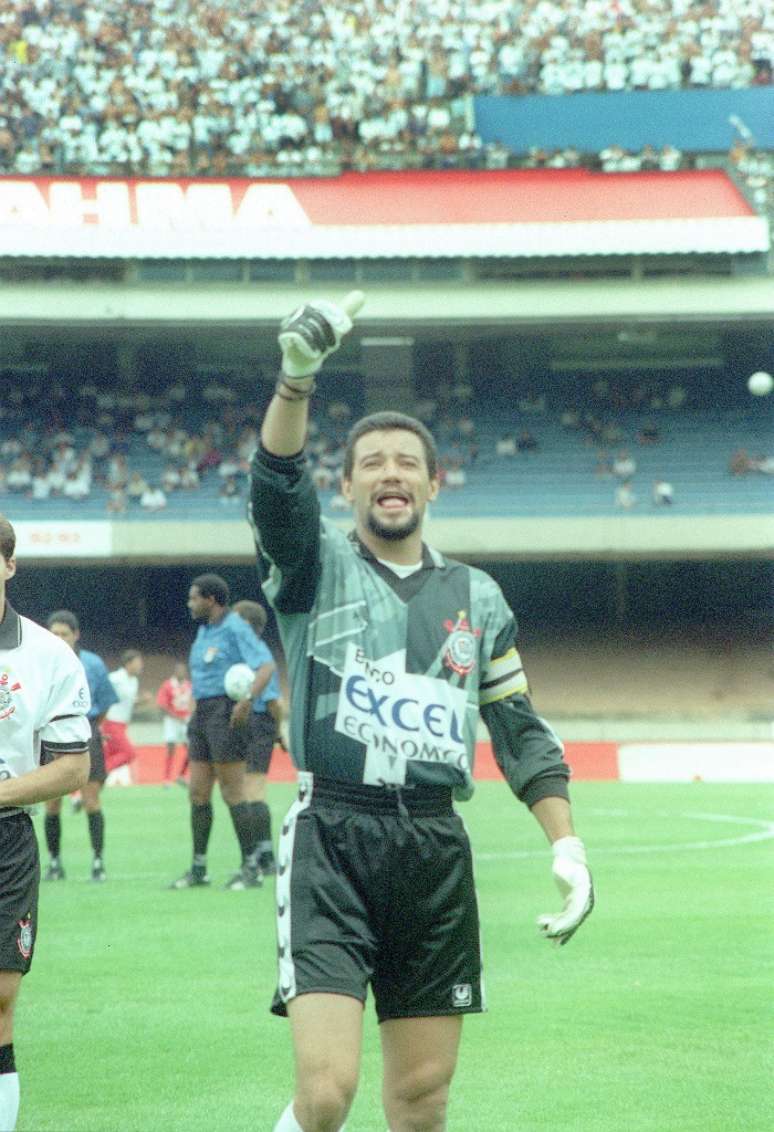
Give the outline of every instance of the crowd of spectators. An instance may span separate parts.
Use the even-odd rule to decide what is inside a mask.
[[[774,475],[774,456],[761,453],[753,455],[745,448],[738,448],[732,454],[729,460],[729,472],[732,477],[738,478],[757,473],[765,475]]]
[[[19,494],[34,503],[62,496],[75,504],[96,496],[104,500],[107,514],[122,515],[134,509],[150,512],[164,510],[170,493],[196,490],[209,474],[221,476],[224,484],[245,475],[258,433],[250,421],[250,407],[237,409],[229,403],[217,411],[205,400],[196,427],[188,425],[182,408],[188,394],[184,383],[173,383],[158,398],[141,392],[119,393],[86,383],[74,390],[62,381],[14,381],[4,374],[6,393],[0,412],[0,493]],[[220,386],[214,383],[202,395]]]
[[[6,0],[0,8],[0,172],[172,175],[284,175],[358,169],[484,164],[491,167],[508,160],[508,150],[496,143],[485,147],[471,125],[470,94],[562,93],[770,85],[774,66],[774,25],[770,0],[619,0],[612,4],[594,0],[356,0],[326,5],[306,0],[131,0]]]
[[[157,394],[139,391],[119,392],[87,382],[75,389],[60,381],[15,380],[11,373],[0,374],[8,391],[0,410],[0,495],[17,495],[33,504],[61,497],[74,504],[97,498],[108,516],[164,511],[172,496],[202,497],[206,490],[208,511],[215,496],[223,508],[245,505],[250,461],[258,443],[259,427],[266,400],[240,396],[230,384],[215,377],[195,391],[180,380]],[[353,402],[331,396],[310,420],[307,453],[312,480],[333,512],[350,509],[339,490],[347,434],[353,418]],[[418,405],[433,422],[439,439],[441,480],[449,490],[465,486],[468,468],[478,457],[476,427],[468,414],[456,419],[453,404],[435,421],[435,402],[426,400]]]
[[[76,504],[93,497],[103,502],[107,516],[163,511],[173,495],[201,496],[203,487],[225,508],[245,505],[249,464],[258,442],[259,424],[265,404],[253,396],[242,399],[229,384],[214,378],[194,393],[184,382],[174,382],[159,394],[136,391],[121,393],[86,383],[75,390],[59,380],[18,382],[8,373],[1,375],[7,392],[0,410],[0,494],[18,495],[33,504],[60,497]],[[344,443],[353,408],[344,400],[331,400],[310,424],[308,450],[311,475],[321,491],[337,489],[344,456]]]
[[[758,211],[769,214],[774,218],[774,154],[757,148],[752,137],[742,137],[737,138],[728,155],[730,167]]]
[[[216,378],[195,387],[178,380],[159,393],[119,392],[86,382],[76,389],[60,381],[14,380],[12,373],[2,373],[6,394],[0,407],[0,495],[18,496],[28,502],[31,515],[38,503],[57,498],[67,501],[75,516],[82,501],[92,498],[108,517],[164,511],[174,497],[189,497],[203,517],[245,507],[250,460],[258,443],[259,425],[271,388],[267,385],[264,398],[235,392],[232,384]],[[578,387],[580,394],[527,388],[497,409],[503,430],[496,435],[490,417],[477,411],[474,386],[463,378],[417,398],[412,411],[430,427],[438,445],[441,482],[447,492],[465,490],[471,475],[481,484],[495,467],[534,467],[542,459],[546,434],[567,436],[566,453],[581,445],[589,482],[608,481],[616,509],[633,510],[647,494],[654,508],[670,507],[676,491],[663,462],[644,455],[652,449],[657,458],[663,441],[671,439],[678,415],[692,404],[692,393],[681,382],[615,380],[601,377]],[[350,510],[340,490],[347,432],[359,409],[355,402],[334,395],[319,403],[310,424],[307,451],[311,476],[329,513]],[[731,478],[774,474],[774,456],[738,448],[727,464]],[[656,473],[648,491],[641,484],[642,476]]]
[[[613,481],[613,502],[618,509],[631,510],[639,503],[634,484],[638,463],[630,445],[647,448],[660,445],[664,427],[658,419],[661,410],[681,411],[690,399],[687,389],[680,383],[635,381],[621,382],[601,377],[589,383],[580,399],[565,396],[550,406],[544,393],[528,390],[517,400],[514,407],[519,427],[501,434],[495,445],[495,455],[504,459],[540,451],[540,444],[529,421],[548,416],[554,419],[565,433],[576,436],[591,453],[594,478]],[[657,507],[671,505],[674,500],[674,486],[661,476],[652,484],[651,501]],[[636,428],[630,424],[631,419],[639,420]]]

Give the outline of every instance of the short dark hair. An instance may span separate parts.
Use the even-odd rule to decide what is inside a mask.
[[[241,616],[248,622],[258,637],[263,633],[267,622],[267,614],[265,609],[260,603],[245,599],[237,602],[232,606],[232,610]]]
[[[355,423],[348,433],[342,474],[347,479],[351,478],[354,460],[354,449],[357,442],[363,436],[375,431],[391,431],[400,430],[412,432],[419,437],[423,445],[428,473],[431,480],[437,476],[438,466],[438,454],[433,436],[423,423],[417,419],[396,411],[383,411],[368,415]]]
[[[123,650],[120,656],[121,665],[124,666],[129,663],[134,659],[142,656],[141,651],[131,648]]]
[[[46,626],[50,629],[53,624],[63,624],[67,626],[74,632],[80,632],[79,620],[75,613],[66,609],[61,609],[53,612],[47,617]]]
[[[13,557],[15,551],[16,541],[16,537],[14,528],[11,523],[4,515],[0,514],[0,553],[6,561]]]
[[[219,575],[212,573],[206,573],[195,577],[190,584],[196,586],[202,597],[213,597],[220,606],[229,605],[230,591],[227,582]]]

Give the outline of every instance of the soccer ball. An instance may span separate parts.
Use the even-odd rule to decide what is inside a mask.
[[[764,396],[770,393],[774,385],[774,377],[766,371],[757,371],[750,376],[747,383],[748,390],[755,396]]]
[[[227,670],[224,680],[224,691],[233,701],[239,701],[249,698],[255,676],[254,671],[245,663],[235,663]]]

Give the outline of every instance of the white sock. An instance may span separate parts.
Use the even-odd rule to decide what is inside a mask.
[[[18,1115],[20,1091],[18,1072],[0,1074],[0,1132],[14,1132]]]
[[[292,1101],[284,1111],[274,1128],[274,1132],[305,1132],[296,1119],[294,1114]]]
[[[292,1101],[286,1109],[275,1126],[273,1132],[304,1132],[301,1126],[296,1119],[293,1108]],[[341,1126],[339,1132],[346,1132],[346,1126]],[[1,1128],[0,1132],[4,1132]]]

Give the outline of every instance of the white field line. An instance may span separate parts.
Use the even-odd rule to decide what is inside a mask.
[[[621,846],[593,846],[592,856],[615,854],[641,854],[688,851],[699,851],[733,847],[774,839],[774,822],[734,815],[685,812],[674,815],[660,810],[654,815],[660,817],[678,817],[682,819],[705,821],[713,823],[737,825],[754,827],[754,831],[733,837],[693,841]],[[545,858],[546,848],[498,853],[475,853],[476,861],[516,860],[536,857]],[[608,811],[594,810],[589,812],[597,816],[638,817],[641,821],[642,815],[632,815],[623,810]]]
[[[684,842],[659,843],[651,845],[607,846],[593,846],[592,857],[615,854],[642,854],[687,851],[699,851],[733,847],[741,845],[774,840],[774,822],[734,815],[688,812],[673,814],[667,811],[656,811],[654,817],[678,817],[684,819],[753,827],[753,831],[736,837]],[[476,862],[519,860],[535,858],[544,859],[547,853],[547,848],[491,853],[473,851]],[[159,882],[159,873],[120,873],[108,873],[109,881]],[[643,817],[621,809],[609,810],[593,809],[584,812],[598,817],[639,818]],[[100,887],[92,883],[90,878],[73,875],[72,880],[77,884],[79,880],[91,887]],[[211,890],[222,891],[224,880],[213,879]],[[274,889],[269,878],[262,887],[270,892]],[[161,882],[162,889],[168,886]],[[44,883],[43,888],[51,887]]]

